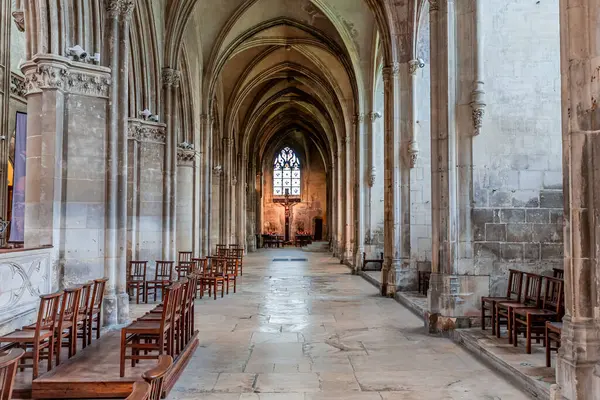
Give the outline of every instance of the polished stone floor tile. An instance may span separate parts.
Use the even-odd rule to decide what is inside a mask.
[[[216,300],[206,297],[196,302],[196,327],[199,332],[199,346],[168,398],[174,400],[431,400],[460,399],[465,400],[528,399],[526,395],[490,370],[462,348],[449,340],[427,335],[420,320],[394,300],[380,297],[372,286],[361,278],[350,274],[348,269],[324,253],[312,253],[292,248],[263,250],[247,256],[244,261],[244,276],[238,281],[238,292]],[[307,262],[278,262],[273,258],[306,258]],[[142,306],[133,306],[132,313],[143,313]]]

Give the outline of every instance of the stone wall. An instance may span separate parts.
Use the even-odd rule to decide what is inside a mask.
[[[562,265],[562,188],[559,25],[558,0],[539,2],[525,2],[518,0],[494,0],[485,2],[483,28],[485,32],[485,86],[487,107],[482,133],[473,139],[474,169],[474,207],[472,214],[474,244],[475,274],[491,274],[491,295],[503,292],[508,268],[517,268],[541,272]]]

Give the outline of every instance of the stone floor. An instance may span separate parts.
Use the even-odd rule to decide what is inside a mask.
[[[216,301],[206,298],[199,300],[196,310],[200,345],[184,373],[169,396],[171,400],[203,399],[208,400],[317,400],[342,399],[346,400],[477,399],[525,399],[529,398],[478,361],[462,348],[450,340],[426,336],[420,320],[394,300],[379,297],[376,289],[360,277],[350,275],[348,269],[325,253],[312,253],[290,248],[262,250],[245,258],[243,279],[237,294],[232,294]],[[271,261],[275,259],[307,258],[307,261]]]

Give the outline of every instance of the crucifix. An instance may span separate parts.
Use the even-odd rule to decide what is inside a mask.
[[[285,188],[285,194],[283,198],[275,199],[273,201],[283,206],[285,210],[285,228],[284,235],[285,235],[284,239],[286,243],[291,240],[290,233],[290,222],[292,210],[293,206],[301,201],[300,197],[294,198],[290,198],[289,189]]]

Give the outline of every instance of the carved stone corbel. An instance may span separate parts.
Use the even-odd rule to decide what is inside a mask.
[[[425,67],[425,63],[420,59],[413,59],[415,60],[411,60],[408,62],[409,66],[409,71],[410,75],[414,76],[416,75],[419,68],[423,68]]]
[[[407,150],[408,164],[411,169],[415,167],[418,159],[418,155],[419,151],[417,142],[413,140],[409,142],[409,144]]]
[[[373,165],[370,170],[369,172],[368,179],[368,183],[369,187],[373,188],[376,178],[376,169]]]
[[[371,123],[374,123],[377,119],[382,117],[382,113],[373,111],[368,114],[368,117]]]
[[[15,24],[20,32],[24,32],[25,30],[24,14],[24,10],[20,9],[22,10],[17,10],[12,12],[13,19],[15,23]]]

